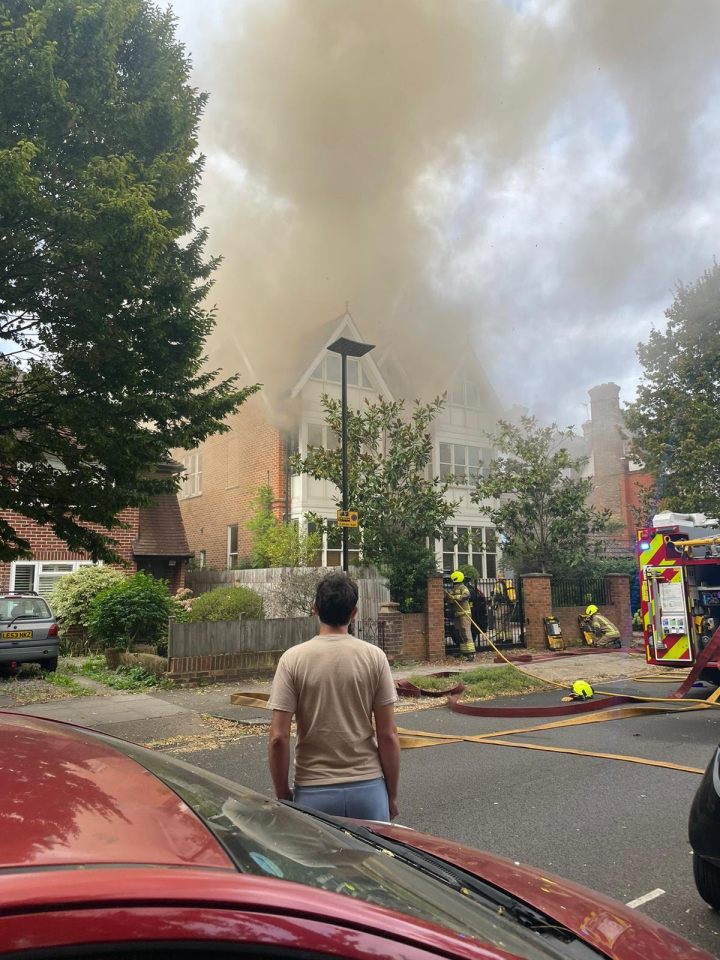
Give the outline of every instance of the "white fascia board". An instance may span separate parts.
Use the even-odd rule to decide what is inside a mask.
[[[335,341],[346,332],[350,333],[350,338],[363,342],[363,339],[350,313],[346,312],[339,319],[338,325],[317,354],[312,362],[296,385],[290,393],[291,398],[296,398],[311,378],[313,372],[323,359],[329,345]],[[379,392],[389,400],[393,399],[391,392],[370,352],[362,358],[362,362],[367,364],[379,388]]]

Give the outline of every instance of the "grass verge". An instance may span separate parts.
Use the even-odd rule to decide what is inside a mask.
[[[66,663],[63,667],[63,671],[67,674],[78,674],[103,684],[113,689],[128,691],[140,691],[152,688],[167,689],[173,686],[172,680],[155,676],[138,665],[128,666],[121,665],[115,669],[109,669],[105,656],[101,655],[92,656],[80,663]]]
[[[521,694],[550,688],[550,685],[527,675],[511,666],[506,667],[480,668],[464,672],[456,677],[435,677],[424,675],[411,676],[408,680],[421,689],[430,690],[440,690],[447,689],[462,680],[466,687],[462,695],[462,700],[485,700]]]
[[[16,672],[0,675],[0,695],[10,698],[13,706],[22,706],[50,701],[91,695],[92,691],[78,684],[73,678],[60,673],[43,672],[39,665],[34,663],[26,663],[20,665]]]

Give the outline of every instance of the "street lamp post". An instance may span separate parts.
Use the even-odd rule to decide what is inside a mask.
[[[347,438],[347,360],[348,356],[358,358],[363,356],[373,349],[374,345],[367,344],[342,337],[328,346],[328,350],[341,355],[341,401],[342,423],[341,453],[342,459],[342,508],[344,512],[349,509],[348,500],[348,461]],[[343,570],[346,574],[349,569],[348,553],[349,545],[349,531],[347,526],[342,526],[342,562]]]

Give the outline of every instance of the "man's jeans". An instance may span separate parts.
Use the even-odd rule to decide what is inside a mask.
[[[384,777],[373,779],[322,786],[308,786],[296,785],[294,792],[294,801],[297,805],[332,815],[364,820],[389,821],[389,801]]]

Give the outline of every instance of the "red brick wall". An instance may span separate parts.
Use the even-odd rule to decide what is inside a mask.
[[[543,618],[552,614],[551,585],[551,579],[549,575],[543,574],[527,574],[522,577],[523,609],[526,622],[525,627],[526,644],[528,648],[546,648],[546,643]]]
[[[71,552],[65,543],[56,536],[49,527],[41,526],[29,519],[9,511],[1,511],[0,516],[11,524],[18,534],[29,541],[33,560],[80,560],[87,559],[87,555],[81,552]],[[126,529],[117,528],[109,533],[117,542],[117,552],[127,566],[120,568],[134,570],[135,566],[132,551],[132,545],[138,534],[138,518],[139,512],[137,508],[128,508],[119,515],[119,519],[128,525]],[[0,563],[0,589],[7,590],[10,584],[10,563]],[[92,529],[109,532],[97,525],[87,525]]]
[[[426,632],[426,617],[424,613],[417,613],[401,614],[401,657],[411,659],[425,659],[427,647]]]
[[[606,578],[608,604],[598,605],[598,611],[618,627],[622,641],[629,643],[632,638],[632,621],[630,607],[629,578],[623,574],[608,574]],[[562,630],[565,646],[574,646],[582,643],[578,622],[578,616],[585,614],[586,605],[555,608],[552,612],[560,624]]]
[[[284,515],[286,490],[286,460],[282,433],[268,422],[265,404],[261,394],[250,398],[237,413],[228,418],[229,432],[209,437],[202,446],[202,492],[200,496],[179,500],[190,550],[198,557],[201,550],[205,550],[207,567],[225,570],[227,563],[227,527],[238,524],[239,556],[249,555],[253,539],[246,525],[255,512],[254,502],[259,486],[270,484],[275,496],[275,508],[279,517]],[[185,454],[177,449],[173,454],[180,462]]]

